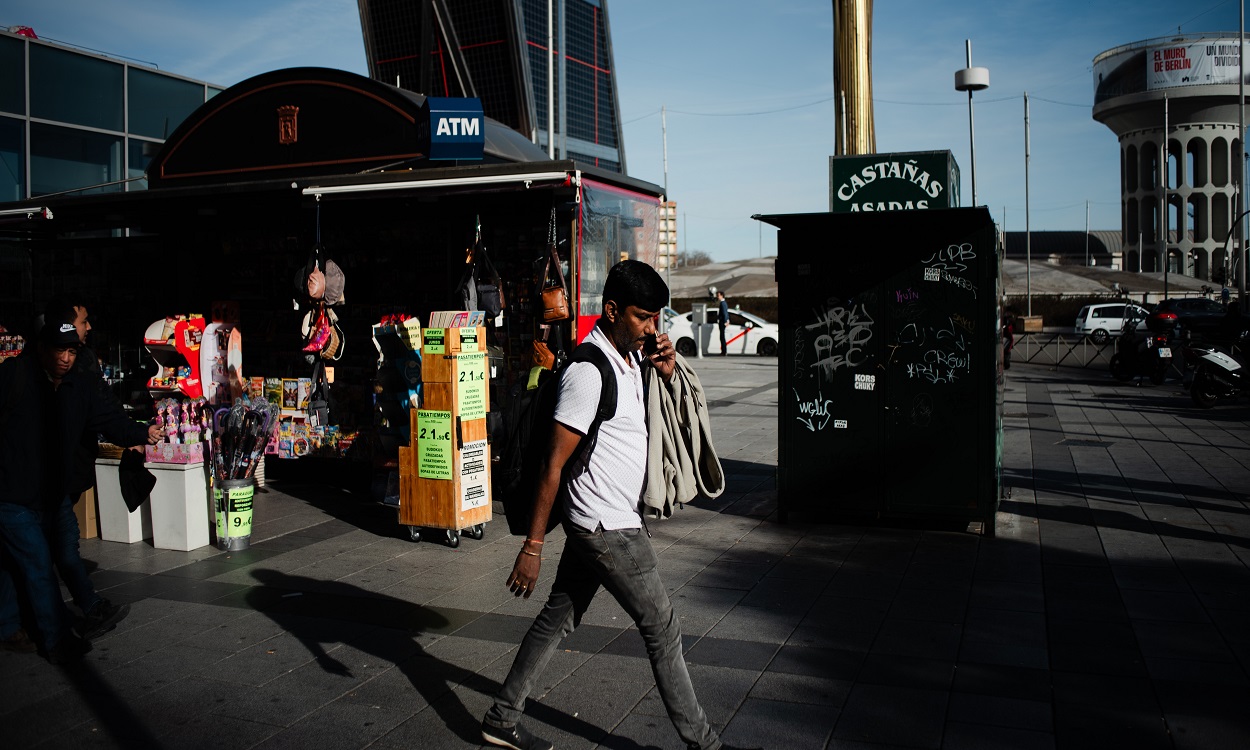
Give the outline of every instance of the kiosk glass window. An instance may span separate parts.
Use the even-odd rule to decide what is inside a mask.
[[[129,133],[152,138],[166,139],[180,123],[204,102],[204,86],[175,78],[132,67],[129,72]]]
[[[31,197],[92,186],[100,186],[90,190],[84,190],[80,194],[120,192],[121,184],[102,186],[102,183],[116,182],[123,178],[123,139],[115,136],[37,123],[31,123]]]
[[[25,114],[25,42],[8,37],[0,37],[0,111],[18,114]]]
[[[583,179],[582,190],[581,243],[578,269],[579,289],[579,315],[584,316],[598,315],[602,308],[602,289],[609,269],[623,258],[640,260],[654,266],[658,263],[660,218],[659,213],[659,198]]]
[[[123,109],[123,65],[38,45],[30,45],[30,115],[35,117],[108,130],[122,131],[124,126]]]
[[[127,148],[127,179],[141,178],[127,184],[127,190],[131,191],[148,189],[148,185],[145,175],[149,164],[161,147],[160,143],[129,138]]]
[[[0,117],[0,202],[17,201],[25,198],[25,166],[24,125],[22,120],[4,117]]]

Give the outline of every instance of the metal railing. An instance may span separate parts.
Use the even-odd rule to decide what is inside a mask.
[[[1102,344],[1095,344],[1085,334],[1044,332],[1017,334],[1012,352],[1012,361],[1087,368],[1092,367],[1108,368],[1112,356],[1115,352],[1115,343],[1113,338]]]
[[[1111,358],[1115,353],[1116,339],[1112,338],[1102,344],[1096,344],[1085,334],[1043,332],[1017,334],[1012,352],[1012,362],[1021,362],[1087,368],[1095,367],[1102,368],[1109,367]],[[1194,336],[1191,343],[1211,345],[1236,357],[1243,354],[1244,345],[1229,344],[1226,339],[1208,336]],[[1172,344],[1174,352],[1181,349],[1191,340],[1187,337],[1176,341]]]

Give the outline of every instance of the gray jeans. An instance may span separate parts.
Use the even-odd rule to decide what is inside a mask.
[[[718,750],[721,740],[711,727],[695,695],[683,655],[679,623],[657,568],[657,559],[650,542],[641,529],[588,532],[566,523],[567,539],[549,599],[524,638],[509,673],[485,719],[492,725],[509,727],[520,721],[528,695],[562,639],[576,628],[600,586],[604,587],[633,619],[644,640],[660,696],[680,738],[691,748]]]

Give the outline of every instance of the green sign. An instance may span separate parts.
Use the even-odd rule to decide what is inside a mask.
[[[461,327],[459,332],[461,351],[467,353],[480,352],[480,344],[478,339],[476,327]]]
[[[417,429],[417,445],[418,475],[424,479],[453,479],[453,448],[452,415],[451,411],[418,410]]]
[[[455,359],[455,372],[457,411],[462,421],[485,419],[488,405],[486,369],[486,357],[479,355],[461,356]]]
[[[830,211],[834,213],[896,211],[959,207],[959,170],[950,151],[928,151],[830,157]]]
[[[423,352],[433,354],[445,354],[445,343],[446,329],[438,328],[428,328],[423,331]]]

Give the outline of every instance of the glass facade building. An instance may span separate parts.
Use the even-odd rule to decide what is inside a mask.
[[[145,189],[142,177],[150,159],[173,130],[192,112],[221,89],[208,84],[115,59],[14,34],[0,31],[0,203],[67,191],[94,193]]]
[[[358,0],[370,76],[376,80],[430,96],[480,97],[486,115],[515,129],[545,149],[548,141],[548,69],[551,58],[548,40],[546,0]],[[553,75],[555,95],[555,151],[557,158],[570,158],[616,172],[626,171],[606,0],[555,0],[553,36],[558,59]]]

